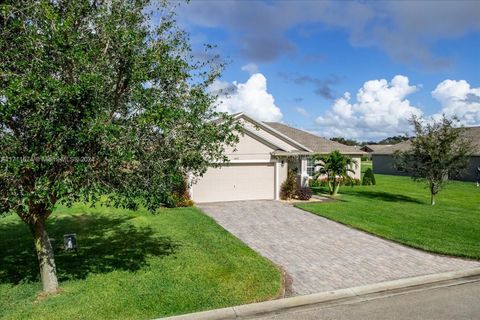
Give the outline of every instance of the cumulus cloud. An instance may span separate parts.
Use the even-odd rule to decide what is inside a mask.
[[[274,97],[267,91],[267,80],[263,74],[259,73],[255,73],[244,83],[233,82],[232,83],[217,81],[210,88],[211,91],[219,94],[218,109],[219,111],[231,113],[244,112],[261,121],[280,121],[283,116],[280,109],[275,104]]]
[[[309,117],[309,114],[307,110],[301,107],[296,107],[295,110],[300,114],[303,116],[307,117],[308,115]]]
[[[259,72],[259,69],[257,65],[253,63],[249,63],[241,67],[241,70],[244,71],[245,71],[252,75]]]
[[[432,92],[432,96],[441,103],[442,109],[440,113],[436,115],[437,117],[442,113],[446,114],[449,117],[457,116],[463,125],[467,126],[480,125],[480,88],[472,88],[468,82],[464,80],[453,80],[447,79],[440,83]]]
[[[372,139],[376,139],[394,135],[403,134],[410,131],[409,120],[413,114],[421,117],[422,113],[420,109],[412,105],[406,97],[417,90],[417,86],[410,85],[408,77],[400,75],[396,75],[389,83],[386,79],[372,80],[365,82],[362,88],[358,90],[356,97],[356,101],[352,103],[350,93],[346,92],[343,96],[335,101],[327,112],[316,119],[316,124],[320,127],[319,130],[328,136],[341,136],[351,138]]]

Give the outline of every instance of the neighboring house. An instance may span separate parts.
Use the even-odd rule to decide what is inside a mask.
[[[410,147],[410,141],[406,141],[372,152],[372,164],[374,173],[393,175],[408,175],[407,173],[397,170],[394,166],[394,159],[393,155],[395,151],[407,151]],[[463,174],[457,179],[469,181],[477,181],[478,167],[480,167],[480,127],[467,127],[465,133],[466,137],[472,140],[474,148],[470,158],[469,165]]]
[[[361,147],[360,150],[365,152],[367,153],[369,158],[371,159],[371,157],[372,153],[386,147],[392,146],[390,145],[370,144],[368,144]]]
[[[314,165],[310,158],[313,154],[321,153],[325,154],[334,150],[338,150],[355,158],[359,164],[353,177],[360,179],[360,158],[364,153],[351,147],[319,137],[315,135],[278,123],[267,123],[258,121],[242,113],[234,116],[243,128],[243,134],[239,136],[239,142],[235,148],[227,148],[226,153],[230,162],[219,167],[209,168],[206,173],[193,184],[190,190],[192,198],[195,202],[206,202],[267,199],[279,200],[280,187],[286,178],[288,169],[297,168],[300,183],[305,185],[310,177],[314,175]]]

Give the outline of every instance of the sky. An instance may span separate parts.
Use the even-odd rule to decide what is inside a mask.
[[[480,126],[480,17],[480,1],[317,1],[193,0],[187,4],[182,2],[177,9],[179,24],[189,33],[193,50],[200,55],[204,44],[216,45],[215,50],[227,64],[221,78],[212,85],[211,91],[220,93],[218,110],[232,113],[244,112],[262,121],[277,121],[327,137],[339,136],[363,141],[376,140],[395,135],[410,133],[409,120],[413,114],[432,120],[444,114],[450,117],[457,116],[465,126]]]

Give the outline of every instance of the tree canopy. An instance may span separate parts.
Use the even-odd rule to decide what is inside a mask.
[[[177,27],[173,8],[161,1],[157,8],[146,0],[124,1],[12,0],[0,4],[0,191],[0,214],[15,212],[30,228],[34,237],[45,291],[55,291],[57,287],[53,253],[43,225],[57,203],[71,204],[77,201],[94,203],[102,196],[107,196],[105,204],[135,209],[140,204],[152,210],[172,201],[172,192],[188,175],[197,176],[205,172],[209,164],[225,161],[224,148],[237,142],[232,118],[215,110],[215,97],[209,94],[208,87],[220,74],[223,66],[212,60],[196,61],[188,42],[188,35]]]
[[[429,121],[426,122],[414,116],[411,120],[415,133],[415,137],[411,139],[411,147],[406,151],[394,153],[396,167],[409,173],[414,180],[421,181],[426,181],[428,187],[431,195],[431,205],[435,205],[435,197],[442,189],[447,182],[449,178],[454,178],[461,174],[468,164],[470,154],[472,150],[472,142],[464,136],[465,129],[460,126],[457,119],[450,119],[443,115],[442,119]]]

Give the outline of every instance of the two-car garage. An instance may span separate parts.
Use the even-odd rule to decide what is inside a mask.
[[[191,191],[193,200],[198,203],[205,202],[248,200],[261,200],[266,199],[271,200],[275,198],[275,164],[271,162],[263,163],[231,163],[218,168],[210,168],[193,186]]]

